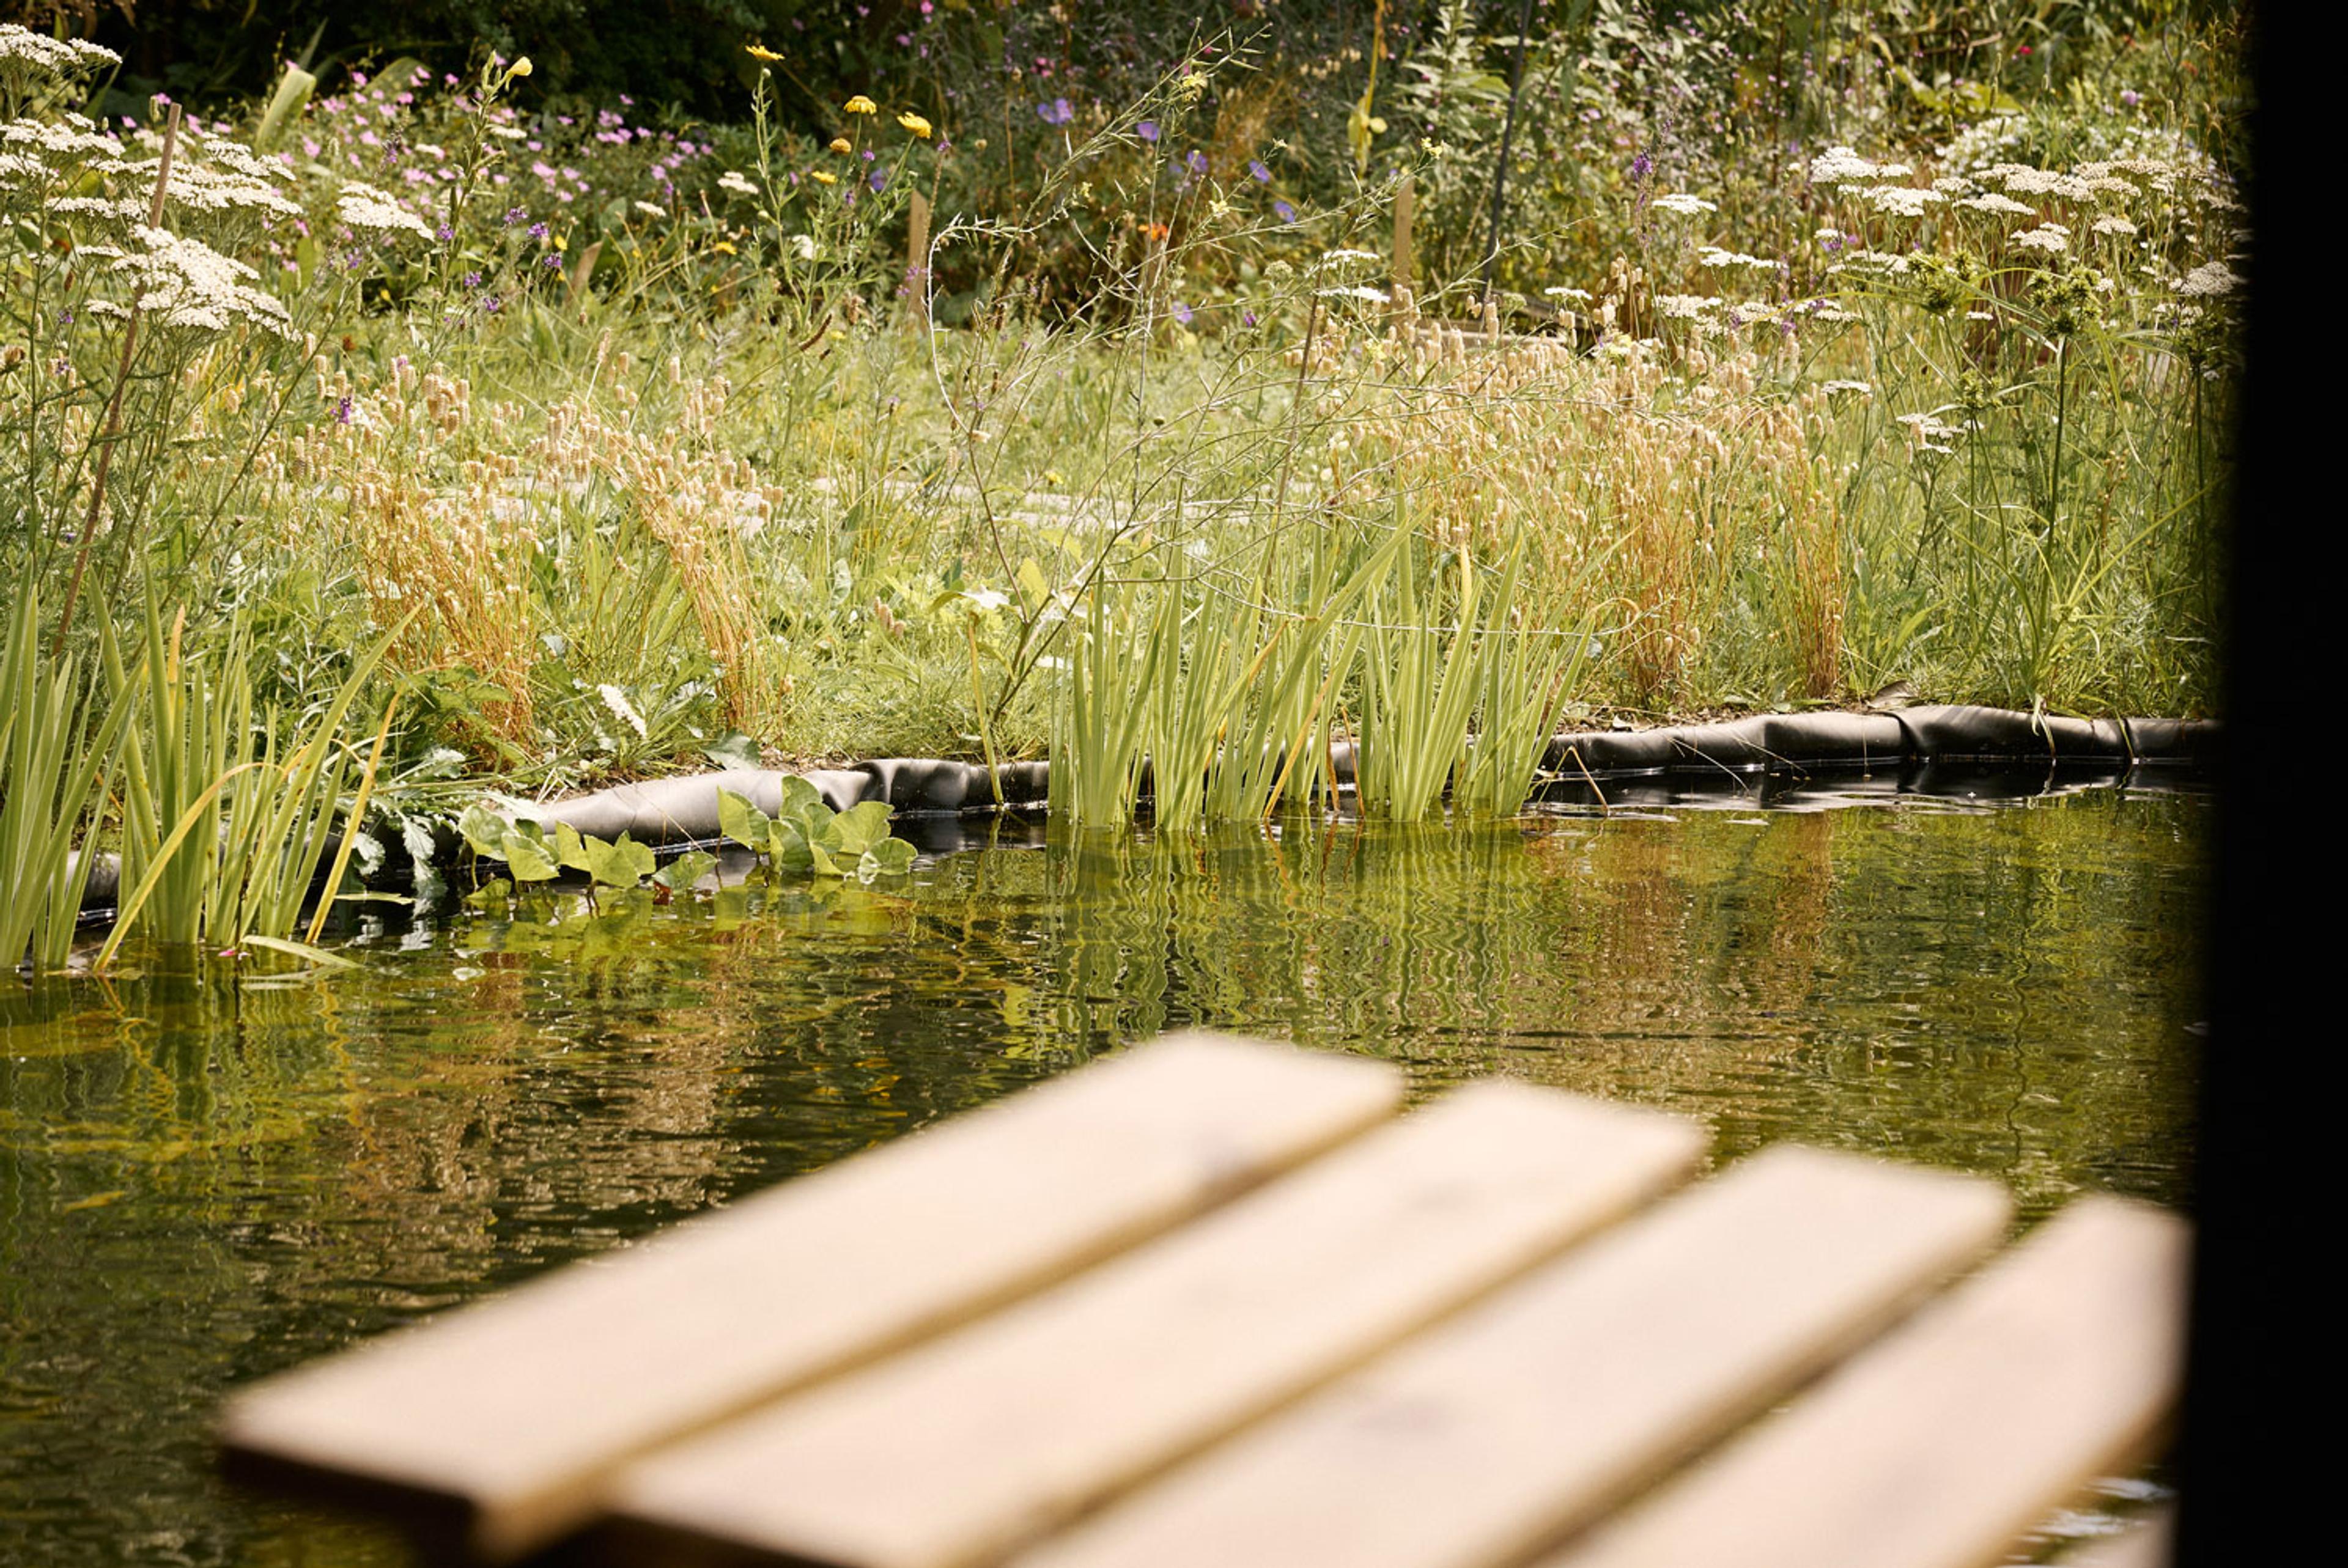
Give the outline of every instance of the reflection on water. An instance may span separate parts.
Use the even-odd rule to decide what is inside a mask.
[[[366,972],[281,988],[149,953],[112,980],[50,981],[0,1000],[0,1561],[290,1564],[401,1562],[396,1547],[359,1528],[227,1493],[207,1477],[201,1423],[221,1389],[628,1237],[986,1100],[1128,1040],[1198,1022],[1393,1058],[1422,1091],[1494,1071],[1667,1108],[1706,1120],[1725,1158],[1787,1136],[1993,1173],[2040,1214],[2084,1184],[2180,1202],[2186,1185],[2204,798],[2106,787],[1994,806],[1882,795],[1860,782],[1759,801],[1654,783],[1507,825],[1411,831],[1321,824],[1171,841],[1052,836],[1009,823],[996,845],[938,856],[896,893],[727,890],[703,901],[566,898],[496,918],[458,909],[359,928]]]

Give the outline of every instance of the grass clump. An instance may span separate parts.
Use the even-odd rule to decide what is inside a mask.
[[[450,811],[452,774],[529,794],[744,755],[1054,755],[1055,804],[1084,823],[1126,822],[1148,784],[1161,826],[1248,819],[1328,796],[1336,743],[1356,746],[1365,809],[1514,811],[1560,715],[1835,703],[1902,678],[1928,696],[2057,711],[2208,712],[2241,255],[2233,32],[2181,10],[2059,34],[1992,5],[2036,54],[1983,53],[1971,23],[1896,14],[1905,55],[1789,6],[1675,22],[1609,0],[1529,43],[1505,198],[1492,208],[1510,50],[1456,5],[1404,15],[1358,60],[1314,30],[1201,40],[1111,69],[1072,23],[1050,93],[941,46],[942,96],[888,76],[831,95],[752,47],[734,122],[716,127],[562,99],[520,58],[290,70],[253,99],[125,116],[107,50],[1,31],[4,562],[33,610],[11,653],[29,828],[123,845],[147,868],[207,789],[234,817],[242,768],[308,757],[314,790],[283,826],[297,870],[378,774],[360,865]],[[158,784],[176,725],[173,667],[232,694],[186,780]],[[217,917],[158,883],[155,927],[188,937]],[[117,725],[145,786],[100,789]],[[85,860],[44,857],[40,897]],[[144,652],[107,682],[107,641]]]

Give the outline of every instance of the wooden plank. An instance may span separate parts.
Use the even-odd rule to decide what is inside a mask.
[[[2054,1561],[2058,1568],[2168,1568],[2174,1557],[2174,1512],[2165,1506],[2112,1535],[2088,1542],[2064,1553]]]
[[[1515,1563],[1597,1514],[1629,1488],[1769,1403],[2000,1239],[2009,1209],[2001,1189],[1973,1179],[1781,1145],[1579,1249],[1301,1406],[1020,1561],[1022,1568],[1288,1568],[1308,1562],[1357,1568],[1451,1568]],[[1680,1559],[1682,1568],[1743,1562],[1733,1553]]]
[[[1790,1409],[1550,1568],[1646,1568],[1718,1561],[1756,1568],[1970,1568],[2000,1562],[2014,1540],[2092,1479],[2133,1458],[2151,1438],[2175,1399],[2181,1366],[2189,1233],[2177,1216],[2113,1198],[2077,1201],[2007,1256],[1837,1374]]]
[[[439,1549],[500,1560],[533,1549],[592,1516],[604,1477],[633,1454],[973,1317],[1167,1228],[1390,1116],[1400,1102],[1399,1074],[1368,1061],[1193,1034],[1138,1049],[774,1189],[632,1248],[263,1383],[231,1399],[218,1430],[230,1472],[391,1509]]]
[[[908,211],[908,264],[904,279],[911,309],[911,318],[918,330],[926,332],[930,326],[929,259],[931,212],[929,200],[917,190],[910,195]]]
[[[896,1568],[954,1568],[988,1562],[1316,1385],[1565,1245],[1679,1177],[1700,1152],[1700,1132],[1677,1120],[1490,1081],[1466,1089],[1168,1238],[1006,1313],[640,1463],[621,1482],[612,1542],[626,1562],[777,1561]]]

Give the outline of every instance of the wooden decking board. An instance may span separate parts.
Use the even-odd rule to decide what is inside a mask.
[[[2168,1568],[2174,1554],[2174,1512],[2165,1506],[2135,1522],[2117,1533],[2075,1546],[2054,1560],[2055,1568]]]
[[[1355,1568],[1468,1568],[1519,1563],[1696,1445],[1719,1435],[1880,1327],[1923,1292],[1997,1245],[2009,1210],[2001,1188],[1972,1178],[1781,1146],[1612,1230],[1019,1560],[1019,1568],[1289,1568],[1310,1563]],[[1728,1552],[1674,1559],[1684,1568],[1742,1562]]]
[[[592,1516],[604,1476],[630,1456],[1034,1290],[1194,1214],[1387,1118],[1400,1103],[1399,1074],[1364,1060],[1193,1035],[1143,1047],[733,1205],[642,1245],[260,1384],[228,1402],[219,1431],[230,1471],[386,1506],[419,1532],[486,1559],[506,1559],[539,1546]]]
[[[1020,1306],[639,1462],[621,1478],[608,1544],[623,1562],[765,1561],[880,1568],[963,1568],[992,1561],[1311,1388],[1558,1250],[1680,1177],[1700,1152],[1701,1134],[1677,1120],[1490,1081],[1460,1091],[1161,1240]]]
[[[2154,1435],[2175,1397],[2181,1363],[2188,1231],[2177,1216],[2120,1200],[2091,1196],[2075,1203],[2016,1249],[1704,1466],[1543,1568],[1673,1568],[1719,1562],[1752,1568],[1973,1568],[1998,1562],[2013,1541],[2093,1478],[2127,1460]]]

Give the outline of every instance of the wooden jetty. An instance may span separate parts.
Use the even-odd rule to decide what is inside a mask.
[[[2188,1228],[2167,1212],[2090,1195],[2014,1241],[2007,1194],[1981,1178],[1784,1145],[1705,1174],[1702,1132],[1681,1119],[1492,1079],[1404,1112],[1400,1073],[1374,1061],[1191,1033],[1143,1046],[530,1285],[240,1391],[220,1419],[222,1462],[244,1480],[376,1509],[418,1535],[435,1559],[507,1563],[559,1546],[567,1561],[891,1568],[1980,1568],[2097,1477],[2149,1456],[2178,1393]],[[2166,1559],[2157,1522],[2096,1552],[2135,1568]]]

